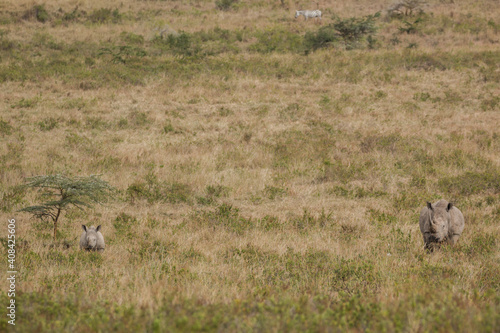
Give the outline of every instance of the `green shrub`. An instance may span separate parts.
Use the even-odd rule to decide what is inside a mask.
[[[333,28],[337,31],[339,35],[343,40],[347,49],[355,48],[360,41],[365,37],[374,35],[378,29],[375,25],[375,20],[380,16],[380,12],[373,15],[369,15],[361,18],[356,18],[354,17],[346,19],[339,19],[333,24]]]
[[[44,4],[40,5],[35,5],[31,8],[25,11],[22,17],[23,19],[27,20],[34,19],[38,21],[43,23],[47,22],[50,18],[49,14],[45,8]]]
[[[180,33],[170,34],[165,37],[161,36],[156,36],[153,40],[153,44],[165,50],[170,52],[175,55],[186,57],[199,56],[202,50],[200,45],[200,41],[196,39],[194,35],[181,31]]]
[[[117,23],[121,21],[122,17],[122,15],[120,14],[118,9],[110,10],[112,9],[105,8],[101,8],[93,11],[88,15],[88,20],[93,23],[101,24],[113,22],[111,23]]]
[[[182,31],[179,35],[168,35],[167,39],[167,43],[171,48],[174,53],[186,56],[192,56],[200,52],[199,47],[193,45],[192,40],[192,36]]]
[[[227,11],[233,8],[233,5],[239,0],[219,0],[215,1],[216,8],[220,10]]]
[[[414,34],[418,32],[420,28],[419,23],[420,23],[424,20],[420,17],[413,22],[411,22],[404,20],[403,21],[404,27],[399,27],[398,30],[402,33],[410,34]]]
[[[34,8],[36,13],[35,16],[37,20],[38,21],[44,23],[50,19],[49,15],[44,5],[36,5]]]
[[[307,32],[304,38],[304,41],[306,52],[310,51],[314,51],[321,48],[325,48],[330,47],[335,45],[335,43],[339,41],[339,37],[335,29],[332,25],[328,25],[320,28],[317,32]]]
[[[363,40],[367,40],[369,48],[373,48],[376,41],[373,36],[374,36],[377,30],[375,23],[376,19],[380,16],[380,12],[360,18],[353,17],[346,19],[337,18],[334,23],[320,28],[317,32],[310,32],[306,33],[304,40],[306,52],[333,46],[337,44],[337,42],[342,41],[346,49],[351,49],[360,47]]]
[[[77,21],[79,18],[84,17],[86,13],[78,9],[78,6],[76,6],[72,11],[68,13],[64,13],[62,16],[62,21],[67,22],[73,21]]]

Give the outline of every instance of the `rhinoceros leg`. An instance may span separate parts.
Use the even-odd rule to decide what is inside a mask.
[[[460,236],[461,235],[452,235],[449,239],[449,244],[454,245],[455,245],[458,240]]]

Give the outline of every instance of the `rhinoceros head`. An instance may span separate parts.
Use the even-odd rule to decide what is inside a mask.
[[[439,205],[437,204],[433,206],[430,202],[427,202],[427,206],[430,212],[430,219],[429,224],[431,235],[435,240],[435,241],[440,242],[445,240],[448,234],[448,231],[450,219],[450,210],[454,205],[451,203],[447,203],[447,205]]]
[[[97,244],[97,233],[100,229],[101,226],[98,226],[97,229],[93,227],[88,228],[84,225],[82,225],[83,230],[86,232],[86,238],[85,236],[87,247],[87,249],[95,249]]]

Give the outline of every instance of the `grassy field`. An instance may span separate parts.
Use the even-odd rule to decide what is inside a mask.
[[[390,0],[321,0],[318,6],[323,12],[323,21],[294,19],[295,9],[317,9],[314,1],[133,1],[48,1],[5,0],[0,3],[0,206],[2,248],[7,259],[7,219],[17,219],[16,327],[10,326],[4,313],[0,317],[0,331],[32,332],[299,331],[340,332],[500,332],[500,8],[497,0],[429,0],[422,15],[387,17]],[[28,177],[58,173],[76,177],[97,174],[119,190],[111,202],[83,211],[72,209],[63,215],[56,242],[52,238],[52,226],[17,210],[41,202],[36,192],[20,187]],[[426,254],[418,225],[419,212],[426,202],[448,199],[464,212],[466,227],[457,246]],[[107,245],[103,254],[82,252],[77,248],[82,224],[101,226]],[[339,33],[339,23],[366,24],[373,29],[355,39]],[[0,299],[6,312],[8,281],[0,279]]]

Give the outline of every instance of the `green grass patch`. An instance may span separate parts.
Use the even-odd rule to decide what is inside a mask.
[[[150,203],[160,202],[177,203],[190,203],[192,199],[192,191],[189,185],[177,182],[165,182],[159,181],[156,175],[150,171],[145,177],[145,181],[137,181],[128,186],[126,193],[127,198],[132,204],[137,200],[146,200]]]
[[[439,180],[438,185],[443,192],[451,193],[457,195],[469,196],[474,194],[483,193],[490,193],[495,194],[500,192],[500,173],[493,169],[482,172],[469,171],[457,176],[446,177]]]
[[[242,234],[246,231],[255,227],[255,221],[251,219],[241,216],[238,208],[226,203],[222,203],[212,211],[205,211],[194,214],[194,223],[197,225],[207,227],[221,227],[237,234]]]
[[[236,300],[226,303],[201,304],[196,298],[181,299],[168,296],[163,299],[156,310],[152,311],[125,304],[121,305],[104,301],[84,302],[76,295],[61,297],[39,293],[20,293],[17,297],[19,306],[17,315],[21,318],[30,317],[30,321],[16,322],[19,332],[48,332],[61,331],[84,332],[101,330],[108,331],[135,331],[158,332],[170,331],[213,332],[221,330],[242,331],[323,331],[331,329],[342,331],[357,331],[371,328],[377,331],[401,331],[412,324],[422,331],[454,331],[463,332],[480,328],[488,331],[495,330],[499,319],[498,306],[494,303],[477,307],[468,307],[471,303],[464,297],[457,294],[446,297],[441,291],[433,295],[430,291],[419,292],[413,288],[408,295],[401,296],[395,301],[380,300],[357,292],[343,292],[335,299],[321,294],[317,294],[308,298],[263,296]],[[343,272],[339,272],[339,276],[356,276],[356,269],[345,268]],[[1,327],[7,329],[7,318],[3,318],[0,323]],[[412,320],[416,314],[420,320],[416,323]],[[7,295],[2,294],[2,301],[7,301]]]

